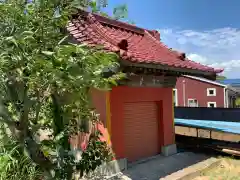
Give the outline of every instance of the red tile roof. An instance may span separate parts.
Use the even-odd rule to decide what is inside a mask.
[[[76,40],[81,43],[86,43],[90,46],[103,45],[104,49],[115,52],[119,53],[122,59],[134,63],[145,63],[152,64],[161,65],[174,68],[182,68],[190,70],[195,70],[199,72],[219,73],[224,70],[218,69],[218,70],[211,67],[206,66],[187,59],[183,53],[179,53],[169,48],[160,41],[160,34],[156,31],[152,31],[141,28],[125,23],[107,18],[99,15],[81,11],[79,14],[72,19],[67,28],[69,32],[74,38]]]

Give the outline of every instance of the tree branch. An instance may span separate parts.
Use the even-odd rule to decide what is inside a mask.
[[[53,120],[54,130],[54,134],[56,135],[62,131],[64,130],[64,128],[63,119],[61,106],[59,102],[59,98],[57,93],[55,90],[55,92],[51,94],[53,110]]]
[[[39,91],[37,91],[37,98],[36,111],[35,117],[34,124],[37,124],[39,117],[40,110],[41,106],[40,97]]]
[[[28,153],[30,157],[34,162],[42,167],[47,171],[53,166],[53,164],[43,153],[39,144],[36,143],[31,136],[28,136],[25,140],[25,148]],[[30,131],[28,134],[30,135]]]
[[[9,126],[15,126],[15,122],[10,120],[10,118],[7,118],[9,117],[4,114],[0,113],[0,118],[1,116],[0,121],[1,122],[7,124]]]
[[[20,119],[19,121],[20,125],[19,127],[22,133],[22,137],[23,141],[28,135],[29,125],[29,119],[28,117],[31,105],[31,101],[29,99],[27,94],[28,90],[28,88],[25,84],[24,88],[23,105],[21,109],[20,115]]]
[[[3,104],[2,99],[0,99],[0,121],[10,126],[15,126],[15,123],[13,119],[12,120],[10,114]]]

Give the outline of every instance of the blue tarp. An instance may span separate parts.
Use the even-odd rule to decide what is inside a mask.
[[[183,119],[175,118],[175,125],[183,125],[187,126],[196,127],[207,129],[210,129],[219,131],[232,133],[236,134],[240,134],[240,123],[238,122],[233,122],[219,121],[203,120],[187,119]]]

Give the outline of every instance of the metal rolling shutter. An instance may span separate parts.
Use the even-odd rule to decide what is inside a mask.
[[[127,158],[130,162],[134,161],[148,157],[153,156],[159,153],[158,129],[157,106],[155,102],[136,102],[132,103],[124,103],[124,127],[125,149],[125,153]]]

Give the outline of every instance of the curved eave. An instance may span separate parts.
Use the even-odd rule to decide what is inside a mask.
[[[183,75],[191,75],[196,76],[203,77],[213,80],[217,79],[216,78],[216,76],[218,72],[212,71],[204,71],[196,69],[193,69],[181,67],[175,67],[164,65],[159,64],[145,63],[133,63],[129,61],[125,60],[122,60],[121,63],[122,65],[130,67],[148,68],[161,70],[178,73],[178,74]]]

